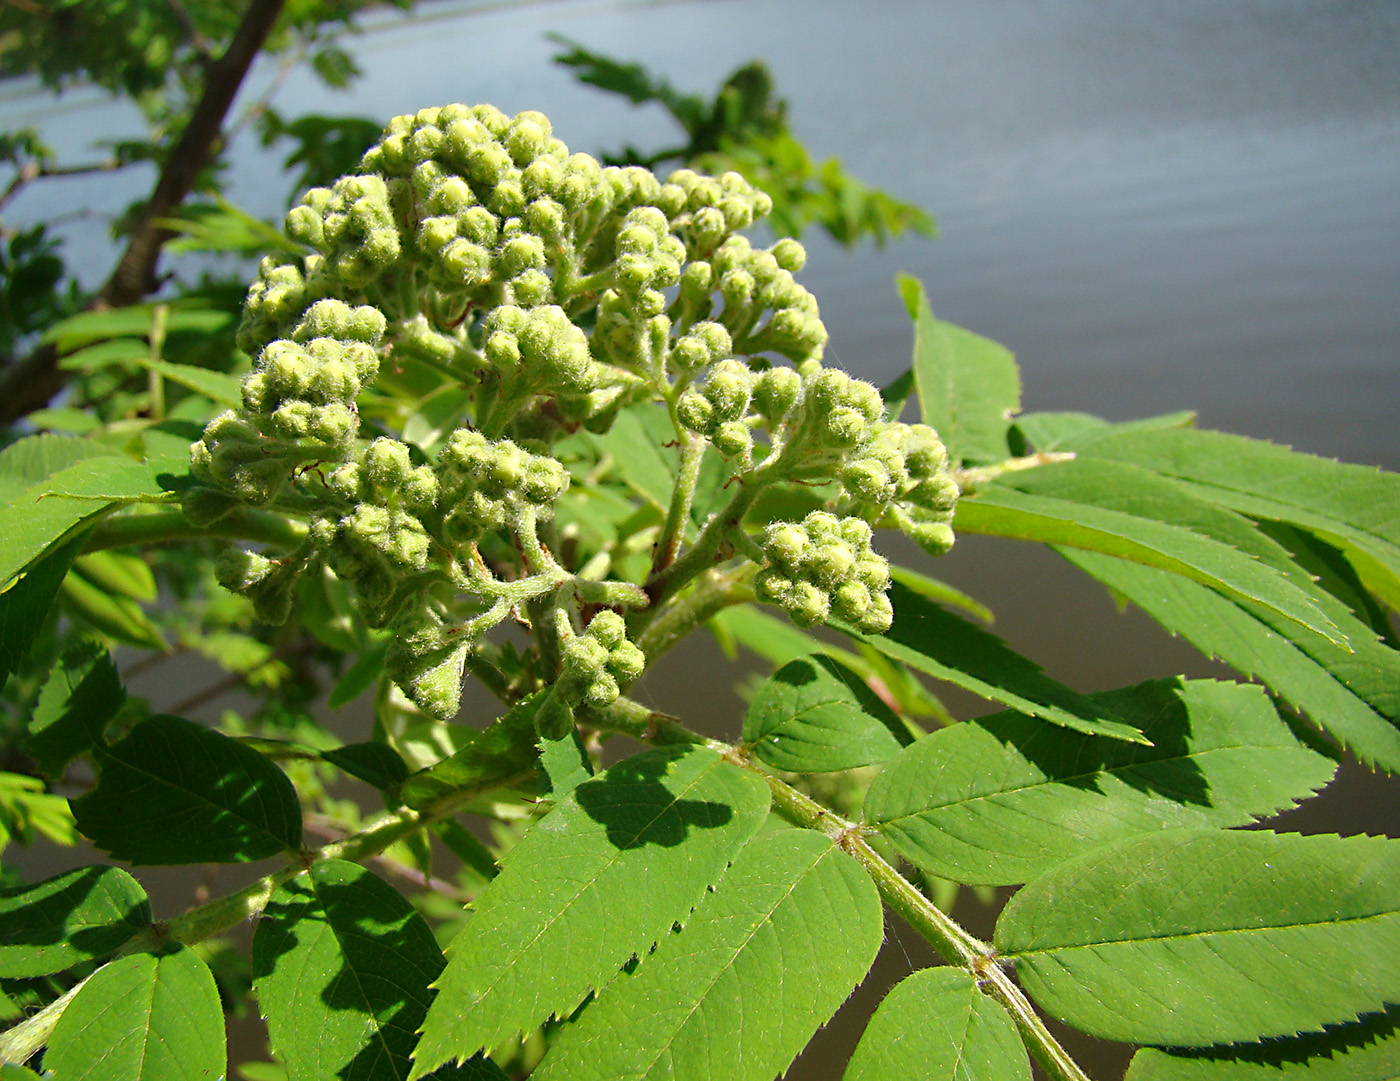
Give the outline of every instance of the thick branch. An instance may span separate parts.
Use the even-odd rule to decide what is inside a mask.
[[[222,126],[239,87],[281,12],[286,0],[252,0],[226,51],[210,67],[205,89],[176,145],[170,151],[155,187],[112,274],[89,306],[96,309],[125,306],[139,301],[158,287],[156,268],[163,245],[175,234],[159,222],[172,216],[188,196],[201,171],[211,162],[222,141]],[[53,345],[43,344],[0,377],[0,423],[9,423],[47,404],[62,386],[66,375],[57,367],[58,355]]]

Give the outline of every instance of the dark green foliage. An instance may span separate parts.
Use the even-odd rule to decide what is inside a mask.
[[[80,829],[99,847],[115,858],[138,864],[169,864],[210,862],[247,862],[299,847],[301,839],[301,814],[295,791],[283,773],[263,755],[219,733],[173,716],[155,716],[136,725],[121,741],[94,753],[99,770],[97,787],[71,804]]]
[[[128,873],[111,866],[91,866],[67,872],[32,886],[5,890],[0,895],[0,974],[6,978],[38,976],[62,971],[86,960],[100,959],[114,952],[151,923],[151,912],[144,890]]]

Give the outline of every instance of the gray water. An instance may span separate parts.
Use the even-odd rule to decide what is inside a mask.
[[[550,62],[549,30],[664,72],[681,88],[709,91],[735,66],[759,56],[771,65],[797,131],[817,157],[839,156],[853,173],[935,213],[942,235],[846,252],[812,234],[804,280],[819,298],[839,363],[879,383],[907,365],[911,333],[892,283],[897,270],[923,277],[936,313],[1008,344],[1023,366],[1026,409],[1081,409],[1116,419],[1194,407],[1203,424],[1273,439],[1307,451],[1400,470],[1400,4],[1346,0],[1136,0],[942,0],[936,3],[823,0],[686,0],[674,3],[568,0],[533,4],[436,4],[416,18],[376,17],[353,46],[366,75],[341,95],[293,75],[273,98],[282,111],[386,116],[448,101],[491,101],[506,110],[542,109],[574,150],[661,145],[675,133],[658,109],[637,110],[578,84]],[[993,604],[999,632],[1067,682],[1087,691],[1166,673],[1224,674],[1132,613],[1123,615],[1054,556],[1013,544],[967,537],[935,570]],[[740,704],[703,641],[672,658],[644,689],[658,705],[730,728]],[[20,88],[0,96],[0,126],[38,122],[54,142],[76,151],[133,121],[93,93],[70,94],[57,108]],[[1286,827],[1394,833],[1400,813],[1397,785],[1353,768]],[[124,205],[151,181],[69,180],[31,189],[13,207],[9,222]],[[289,193],[267,180],[270,160],[247,134],[235,143],[232,198],[263,215],[279,214]],[[791,1076],[837,1076],[859,1027],[827,1033]],[[896,926],[879,978],[860,993],[871,1007],[917,949]],[[98,275],[108,256],[91,242],[73,252]],[[257,70],[251,91],[270,85],[274,71]],[[962,713],[986,707],[956,700]]]

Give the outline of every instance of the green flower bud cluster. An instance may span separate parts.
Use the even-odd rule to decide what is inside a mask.
[[[298,574],[322,562],[350,584],[370,625],[393,628],[390,674],[423,709],[443,718],[454,712],[463,667],[477,635],[509,616],[575,599],[581,605],[666,603],[707,560],[746,541],[724,533],[743,521],[716,516],[686,561],[684,527],[694,491],[680,491],[663,524],[654,573],[687,568],[671,587],[609,594],[612,583],[581,578],[574,590],[548,523],[571,478],[550,447],[581,427],[603,434],[622,409],[649,401],[667,406],[681,447],[680,488],[698,483],[698,437],[714,447],[743,491],[759,493],[771,484],[839,485],[838,511],[768,528],[756,589],[805,625],[834,617],[876,631],[890,620],[887,564],[870,550],[870,526],[901,528],[932,552],[947,549],[957,491],[936,432],[887,421],[877,389],[820,363],[827,336],[814,297],[795,280],[806,253],[793,239],[758,248],[738,233],[771,212],[771,200],[734,172],[713,178],[682,168],[663,182],[645,168],[605,168],[586,154],[571,154],[539,113],[453,105],[396,118],[353,175],[309,192],[287,218],[287,233],[312,250],[294,263],[264,262],[248,294],[238,342],[257,362],[242,384],[242,406],[216,417],[192,451],[193,472],[203,483],[184,498],[191,517],[204,524],[242,503],[270,505],[308,523],[307,539],[294,552],[232,553],[224,563],[224,582],[249,596],[265,619],[285,618]],[[580,637],[564,632],[555,721],[580,704],[608,702],[642,659],[606,608]],[[431,371],[449,383],[437,402],[454,411],[456,430],[415,441],[403,423],[408,394],[421,394]],[[383,367],[396,374],[386,392],[368,399],[363,425],[356,399]],[[609,565],[614,553],[584,552],[578,566]],[[387,433],[366,443],[362,427]]]
[[[460,429],[452,434],[440,455],[438,466],[443,514],[443,533],[451,544],[472,543],[487,532],[505,527],[520,530],[523,517],[528,514],[532,522],[552,518],[555,503],[568,488],[569,475],[558,460],[525,451],[509,440],[491,442],[477,432]]]
[[[459,708],[465,659],[473,644],[471,638],[443,618],[440,605],[429,596],[421,593],[411,598],[401,607],[392,624],[393,633],[385,659],[387,673],[404,691],[413,702],[430,715],[442,719],[450,719]]]
[[[709,439],[723,457],[728,458],[751,452],[753,440],[744,418],[750,406],[755,380],[755,374],[742,362],[730,358],[713,366],[702,389],[688,391],[679,398],[677,404],[677,418],[684,427]]]
[[[308,308],[290,338],[274,341],[261,351],[256,368],[242,382],[243,409],[225,411],[210,422],[201,441],[192,446],[192,472],[202,481],[227,491],[246,503],[263,504],[275,498],[298,469],[306,463],[341,460],[353,452],[359,424],[355,398],[363,386],[374,379],[379,367],[378,345],[386,322],[376,309],[366,306],[354,308],[340,300],[322,299]]]
[[[627,639],[624,621],[615,611],[603,610],[594,615],[584,634],[570,638],[562,649],[561,670],[550,694],[537,713],[536,724],[541,735],[549,740],[563,738],[573,725],[574,711],[584,704],[602,708],[614,702],[619,696],[623,687],[639,678],[645,667],[645,656],[639,648]]]
[[[869,634],[887,631],[892,621],[892,609],[886,593],[890,580],[888,561],[871,550],[872,529],[863,519],[852,517],[839,518],[824,511],[813,511],[801,523],[781,522],[768,526],[761,543],[768,562],[755,579],[755,591],[760,598],[782,606],[799,626],[812,626],[833,617],[853,624]]]
[[[755,249],[744,236],[731,236],[720,246],[710,261],[713,283],[724,303],[719,319],[731,332],[739,351],[750,354],[772,351],[797,362],[821,360],[828,334],[820,318],[815,297],[792,276],[805,264],[805,250],[795,241],[784,238],[768,249]]]
[[[860,456],[850,458],[839,473],[847,504],[860,510],[870,521],[901,529],[933,555],[943,554],[951,547],[954,538],[951,523],[959,494],[959,486],[949,471],[947,451],[935,430],[926,425],[893,422],[880,425],[874,437],[860,450]]]
[[[313,526],[313,538],[322,544],[327,562],[340,578],[354,585],[369,624],[381,627],[394,616],[401,586],[408,576],[428,569],[433,548],[429,528],[441,485],[432,467],[412,465],[408,445],[388,438],[378,438],[356,459],[331,472],[327,484],[347,510],[337,518],[323,517]]]
[[[645,668],[645,657],[639,648],[627,639],[623,617],[610,610],[604,610],[595,615],[584,634],[570,640],[563,649],[561,671],[557,685],[558,692],[572,708],[584,704],[600,707],[609,705],[619,697],[623,685],[629,684],[639,678]]]
[[[493,310],[484,324],[484,354],[501,381],[500,395],[510,399],[534,393],[542,393],[554,398],[567,413],[588,412],[589,394],[600,382],[600,366],[591,358],[587,336],[568,317],[562,308],[552,305],[526,309],[513,305],[504,305]]]

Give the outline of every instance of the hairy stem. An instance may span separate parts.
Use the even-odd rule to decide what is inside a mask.
[[[680,545],[690,513],[703,456],[707,443],[692,433],[686,433],[681,441],[676,483],[668,513],[657,543],[652,565],[653,576],[673,564]]]
[[[145,514],[113,516],[103,520],[92,532],[84,545],[84,552],[134,545],[147,546],[169,541],[205,538],[244,540],[294,548],[302,542],[306,533],[305,526],[286,516],[275,512],[243,507],[232,511],[208,526],[194,526],[179,509]]]
[[[636,638],[636,644],[647,657],[648,664],[652,663],[680,640],[726,607],[753,599],[754,594],[748,584],[756,568],[747,564],[734,571],[723,572],[713,567],[700,577],[693,591],[686,595],[672,600],[647,626]]]

